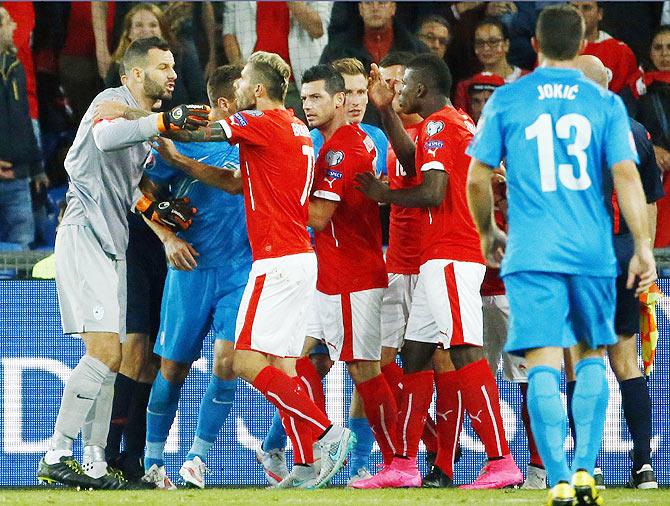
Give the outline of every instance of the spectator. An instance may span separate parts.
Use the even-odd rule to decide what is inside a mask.
[[[296,1],[282,2],[265,2],[238,1],[225,3],[223,25],[224,51],[230,64],[244,63],[254,51],[266,51],[279,54],[291,67],[291,78],[285,102],[287,107],[292,108],[299,117],[304,118],[299,90],[301,77],[304,71],[317,63],[320,55],[328,42],[327,28],[330,21],[332,2],[319,1],[309,2]]]
[[[137,3],[126,15],[124,23],[124,29],[121,35],[119,45],[113,55],[112,63],[105,81],[107,87],[121,86],[119,67],[127,48],[133,40],[155,36],[165,38],[173,50],[175,61],[175,71],[178,76],[171,100],[161,104],[160,108],[164,110],[174,105],[186,103],[199,103],[205,100],[204,92],[205,88],[203,74],[194,52],[195,48],[184,47],[173,38],[175,31],[169,27],[161,9],[153,3]]]
[[[367,70],[373,62],[377,63],[390,52],[406,51],[413,53],[429,52],[428,48],[395,19],[396,7],[396,2],[365,1],[359,3],[358,8],[359,15],[354,19],[350,20],[350,29],[334,37],[327,45],[321,56],[321,63],[328,63],[343,58],[355,58],[361,61]]]
[[[504,79],[497,75],[489,73],[478,73],[470,79],[466,89],[467,93],[467,100],[465,106],[465,110],[474,122],[478,122],[484,106],[496,88],[505,84]]]
[[[440,58],[444,58],[449,43],[450,35],[450,27],[448,21],[442,17],[437,15],[430,15],[423,18],[419,21],[418,27],[416,35],[418,39],[426,45],[433,53],[437,54]]]
[[[29,111],[24,70],[16,55],[16,49],[13,43],[13,36],[16,25],[5,8],[0,7],[0,74],[4,77],[0,82],[0,114],[3,119],[0,135],[0,242],[16,243],[27,249],[34,239],[35,229],[29,183],[31,178],[43,186],[45,178],[42,168],[40,152],[37,144]]]
[[[474,31],[474,51],[483,72],[502,77],[506,83],[512,82],[528,72],[509,63],[507,57],[509,52],[510,42],[499,19],[495,18],[484,18],[476,27]],[[467,79],[459,82],[456,87],[454,99],[454,107],[467,109],[467,91],[471,81]]]
[[[670,247],[670,98],[670,25],[663,25],[658,29],[653,38],[649,54],[650,63],[643,79],[646,86],[646,92],[640,98],[637,104],[636,119],[645,126],[651,137],[658,165],[661,169],[665,196],[657,202],[657,221],[655,247]]]
[[[587,45],[582,54],[592,55],[598,57],[606,67],[610,75],[609,89],[618,94],[637,72],[638,66],[634,53],[625,43],[613,38],[606,32],[599,30],[599,24],[603,17],[603,10],[594,0],[589,2],[571,2],[579,10],[584,18],[586,26],[585,37],[587,41]]]
[[[95,96],[102,90],[104,85],[101,75],[101,70],[106,65],[101,47],[100,36],[95,34],[93,24],[92,5],[97,7],[101,2],[69,2],[69,9],[64,14],[66,30],[64,43],[59,58],[61,83],[72,107],[75,120],[78,124]],[[103,20],[101,27],[96,26],[96,31],[103,31],[108,38],[111,33],[113,22],[114,2],[107,2],[107,18]],[[100,65],[97,58],[101,59]]]

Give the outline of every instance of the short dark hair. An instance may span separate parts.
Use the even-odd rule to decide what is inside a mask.
[[[474,34],[480,27],[488,25],[497,27],[500,31],[503,38],[508,41],[509,37],[507,29],[500,19],[500,18],[488,16],[482,19],[476,24],[474,29],[472,33],[474,39]]]
[[[408,63],[406,67],[419,74],[419,81],[423,84],[430,90],[448,97],[451,93],[452,81],[451,73],[449,68],[442,58],[432,53],[426,53],[415,56]]]
[[[404,51],[397,51],[395,52],[391,52],[384,56],[379,63],[379,67],[388,67],[397,65],[406,66],[411,59],[415,57],[415,54],[410,52]]]
[[[580,49],[585,31],[585,22],[580,12],[571,5],[555,5],[544,8],[539,15],[536,27],[536,35],[540,51],[549,58],[556,60],[570,60],[576,57]]]
[[[169,51],[170,48],[167,42],[162,38],[154,36],[135,40],[128,47],[123,57],[122,64],[126,71],[127,72],[134,67],[142,67],[146,64],[146,60],[148,53],[151,49],[158,49],[164,51]]]
[[[345,92],[345,84],[344,79],[340,73],[335,70],[331,65],[320,64],[308,68],[303,74],[302,79],[302,83],[309,83],[324,80],[325,89],[330,96],[340,92]]]
[[[416,25],[416,33],[418,33],[421,28],[425,23],[432,22],[437,23],[444,26],[451,32],[451,28],[450,24],[447,19],[439,15],[435,14],[430,14],[425,16],[424,16],[419,19]]]
[[[251,55],[248,61],[255,75],[265,87],[269,98],[276,101],[282,101],[286,98],[291,71],[290,67],[278,54],[261,51],[257,51]]]
[[[231,100],[235,97],[234,82],[241,77],[242,66],[238,65],[224,65],[216,68],[207,82],[207,93],[211,104],[215,105],[216,100],[221,97]]]

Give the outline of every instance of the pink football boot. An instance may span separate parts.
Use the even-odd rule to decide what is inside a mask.
[[[422,481],[418,468],[416,459],[405,459],[396,457],[389,465],[384,467],[381,471],[371,478],[357,481],[351,485],[351,488],[358,489],[400,488],[410,488],[421,487]]]
[[[477,478],[472,483],[460,486],[459,489],[497,489],[514,486],[521,485],[524,479],[511,454],[509,454],[500,459],[489,461],[485,465]]]

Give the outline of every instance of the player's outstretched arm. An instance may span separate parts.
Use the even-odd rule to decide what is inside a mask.
[[[378,66],[374,62],[371,66],[370,75],[368,81],[368,93],[370,99],[378,110],[379,110],[384,127],[398,159],[409,177],[416,175],[415,160],[415,145],[413,141],[406,131],[398,114],[393,110],[392,101],[395,95],[394,87],[394,83],[388,83],[382,79]]]
[[[222,126],[219,122],[214,122],[194,130],[178,130],[165,132],[161,133],[161,136],[180,142],[216,142],[227,141],[229,140]]]
[[[444,200],[448,178],[447,172],[439,170],[429,170],[424,172],[424,178],[421,184],[412,188],[390,190],[388,185],[380,181],[372,173],[359,173],[355,175],[356,189],[360,191],[373,200],[382,203],[395,204],[403,207],[424,208],[437,206]]]
[[[165,162],[179,169],[206,184],[223,190],[232,194],[238,194],[242,192],[242,180],[237,172],[205,164],[185,156],[178,152],[174,144],[170,139],[159,138],[154,142],[154,146]]]
[[[633,161],[625,160],[613,165],[611,169],[615,188],[620,209],[633,236],[635,243],[635,252],[630,262],[627,283],[627,288],[635,288],[637,296],[645,291],[657,279],[656,268],[651,245],[652,239],[649,234],[650,229],[647,220],[646,201],[639,174]]]
[[[492,182],[493,168],[473,158],[470,165],[466,189],[468,205],[471,215],[480,235],[482,253],[488,265],[492,267],[498,267],[504,254],[506,240],[506,236],[496,225],[493,213],[493,199]]]

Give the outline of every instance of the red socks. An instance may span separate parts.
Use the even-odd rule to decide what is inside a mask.
[[[402,392],[399,386],[403,379],[404,373],[401,367],[395,362],[390,362],[390,363],[382,367],[381,371],[393,393],[397,405],[400,405],[402,396]]]
[[[504,430],[500,409],[498,388],[488,364],[485,358],[461,368],[457,372],[460,378],[459,385],[462,396],[463,406],[468,412],[473,428],[484,445],[488,459],[501,457],[510,453]]]
[[[399,407],[402,399],[402,391],[399,386],[402,383],[404,374],[402,368],[396,362],[392,362],[382,367],[382,373],[386,379],[388,384],[394,395],[396,403]],[[426,447],[427,452],[434,453],[438,453],[438,448],[437,431],[435,422],[428,413],[426,417],[425,427],[421,439]]]
[[[402,381],[402,399],[399,408],[397,423],[398,435],[396,453],[411,459],[415,459],[418,451],[419,442],[423,432],[427,412],[432,400],[433,392],[433,370],[405,374]]]
[[[326,413],[325,398],[323,387],[322,379],[316,370],[308,355],[297,360],[295,366],[297,375],[304,385],[307,393],[309,396],[317,406],[324,414]]]
[[[299,385],[297,381],[295,381],[286,374],[275,367],[266,366],[257,376],[253,383],[254,387],[265,396],[267,400],[280,410],[284,410],[286,414],[301,420],[308,424],[314,436],[320,436],[331,424],[330,420],[314,403]]]
[[[396,452],[397,420],[398,411],[396,401],[384,375],[382,374],[355,386],[363,401],[364,410],[372,431],[380,448],[385,464],[390,464]]]
[[[522,401],[521,416],[526,434],[530,456],[530,464],[540,468],[544,469],[544,465],[537,448],[532,431],[531,426],[527,403],[527,399],[528,383],[520,383],[519,385],[522,395]]]
[[[437,391],[436,412],[439,447],[435,463],[444,473],[453,479],[453,466],[462,424],[463,416],[462,394],[459,388],[459,371],[454,371],[436,374],[436,387]]]

